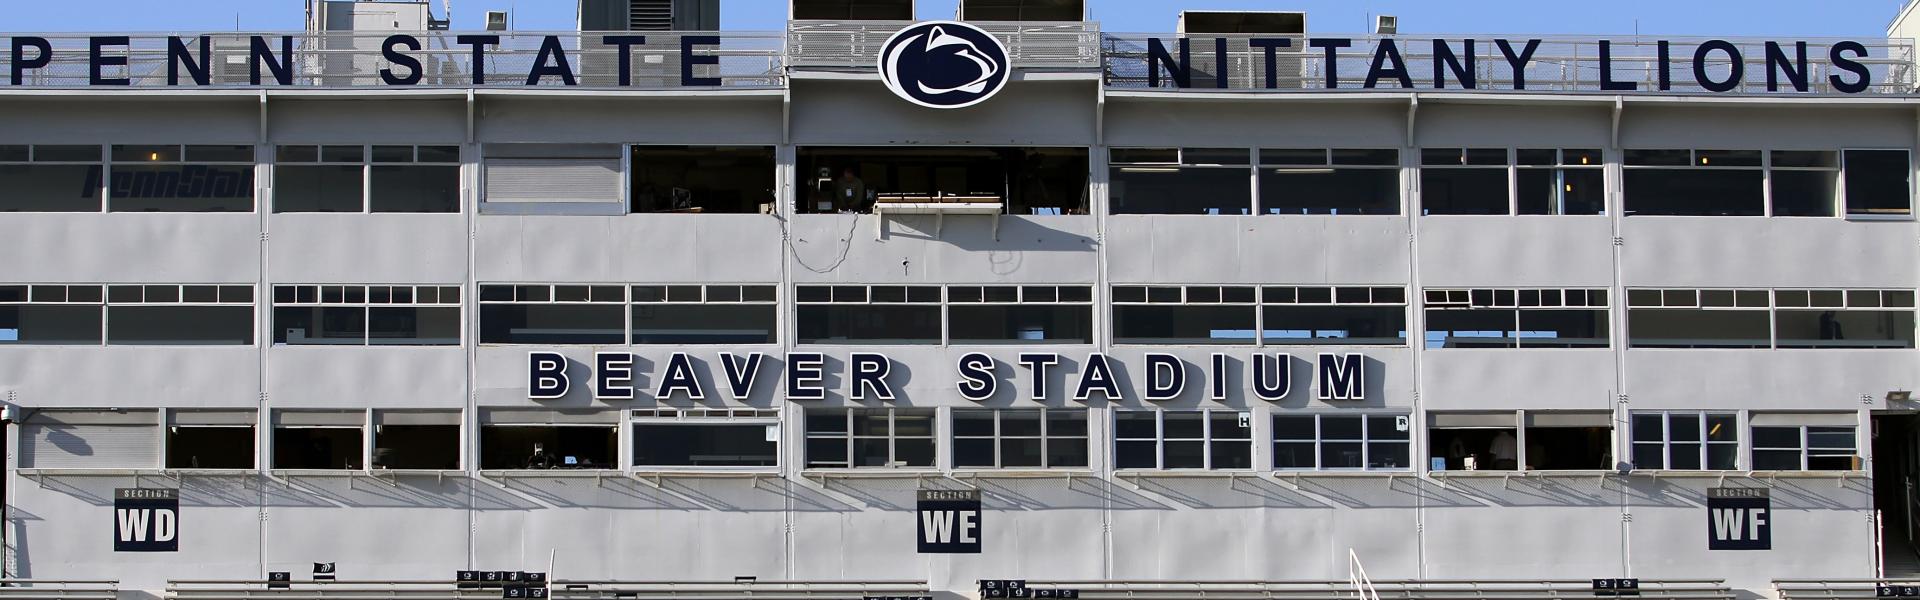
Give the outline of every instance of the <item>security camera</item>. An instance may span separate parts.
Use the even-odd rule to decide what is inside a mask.
[[[1623,461],[1616,464],[1617,474],[1621,476],[1626,476],[1631,474],[1634,470],[1634,466],[1632,463]]]
[[[14,422],[16,417],[16,412],[13,406],[8,405],[4,406],[0,406],[0,425],[10,424]]]

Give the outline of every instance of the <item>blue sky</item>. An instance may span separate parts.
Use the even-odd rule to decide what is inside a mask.
[[[1485,34],[1490,33],[1648,35],[1847,37],[1885,36],[1885,27],[1901,6],[1901,0],[1609,0],[1603,1],[1527,0],[1090,0],[1093,17],[1108,32],[1171,32],[1179,9],[1306,10],[1310,32],[1351,33],[1368,30],[1371,14],[1392,14],[1401,17],[1401,33]],[[303,3],[297,0],[0,0],[0,31],[25,32],[226,30],[236,27],[253,30],[299,30]],[[476,29],[486,10],[511,10],[515,29],[561,31],[574,29],[575,0],[454,0],[455,29]],[[785,0],[723,0],[722,28],[748,31],[780,29],[785,12]],[[957,0],[918,0],[920,18],[951,18]]]

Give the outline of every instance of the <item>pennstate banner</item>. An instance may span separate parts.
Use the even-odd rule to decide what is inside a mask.
[[[919,553],[965,553],[976,554],[981,552],[981,491],[976,490],[918,490],[917,495],[917,544]]]
[[[118,488],[114,494],[114,552],[178,552],[179,514],[179,489],[139,488]]]
[[[1769,490],[1762,488],[1708,488],[1707,493],[1709,550],[1771,550],[1771,518]]]

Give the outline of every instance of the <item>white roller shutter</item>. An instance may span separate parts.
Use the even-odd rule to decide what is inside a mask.
[[[620,146],[611,144],[494,144],[486,146],[483,167],[484,189],[483,203],[524,203],[619,204],[622,200],[623,184]]]
[[[23,424],[20,428],[21,442],[20,467],[44,469],[117,469],[156,468],[161,465],[159,436],[161,429],[157,424],[126,425],[74,424],[46,422]]]
[[[1751,426],[1857,426],[1859,422],[1857,413],[1753,413],[1749,418]]]

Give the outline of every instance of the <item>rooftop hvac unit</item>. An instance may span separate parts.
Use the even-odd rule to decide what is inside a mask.
[[[956,15],[957,19],[964,21],[995,21],[1018,22],[1054,21],[1086,21],[1086,8],[1084,0],[961,0]]]
[[[1300,35],[1305,33],[1306,12],[1242,11],[1181,11],[1177,32],[1185,34],[1287,34]]]
[[[790,11],[792,20],[804,20],[905,21],[914,19],[915,9],[914,0],[791,0]]]
[[[508,13],[505,11],[486,11],[486,30],[491,31],[505,31],[508,26]]]

